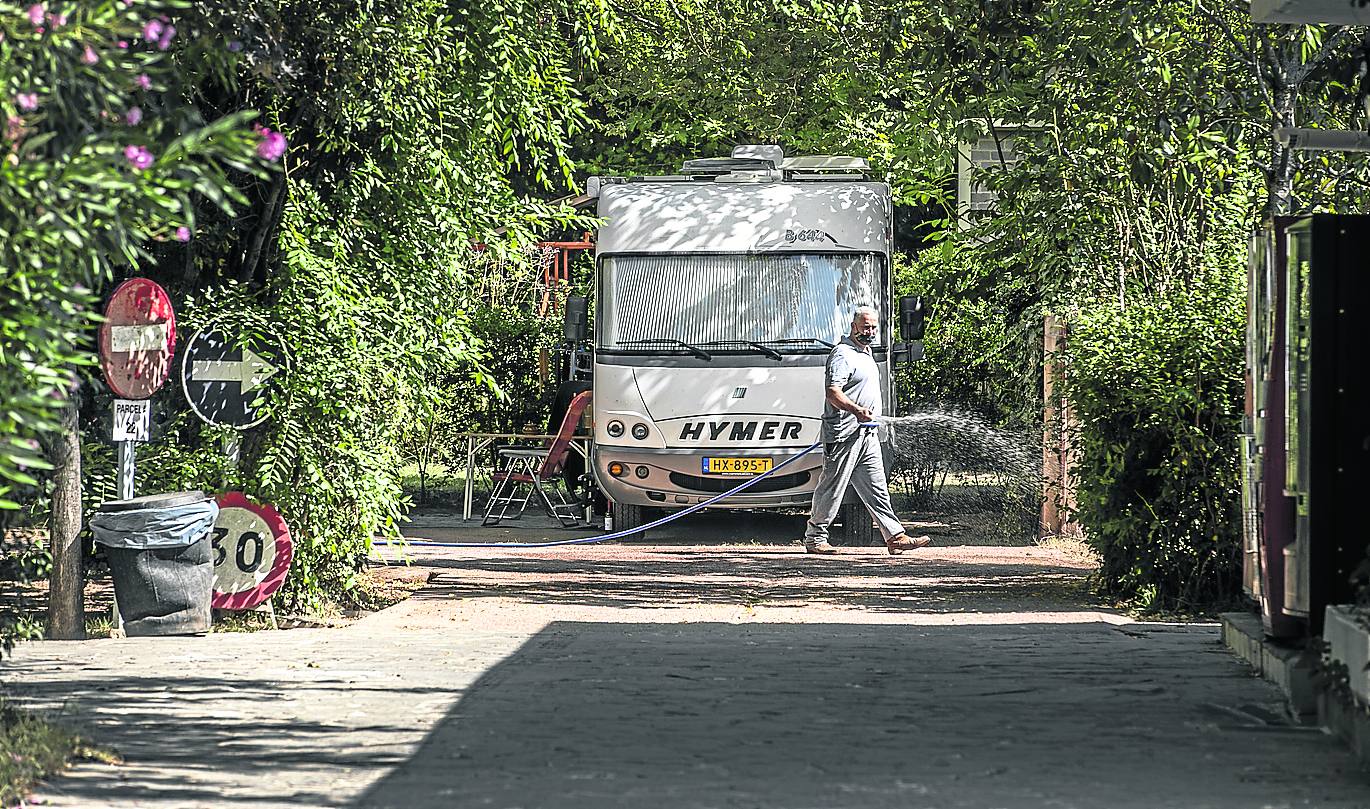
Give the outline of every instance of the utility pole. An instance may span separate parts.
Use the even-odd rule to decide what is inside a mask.
[[[53,487],[49,536],[53,559],[50,583],[46,635],[48,639],[71,640],[85,638],[83,589],[84,585],[82,550],[79,538],[82,520],[82,485],[78,413],[80,397],[79,390],[72,390],[63,411],[60,432],[50,447],[50,461],[54,464]]]

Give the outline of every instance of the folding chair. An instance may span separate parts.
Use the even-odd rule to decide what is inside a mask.
[[[537,496],[546,512],[557,519],[565,527],[581,526],[582,503],[568,496],[570,486],[564,475],[564,466],[578,424],[591,399],[592,391],[582,391],[572,398],[557,434],[547,447],[502,447],[497,449],[498,466],[493,475],[495,486],[487,503],[482,522],[484,526],[497,525],[502,519],[509,518],[511,508],[518,506],[512,518],[520,517],[533,497]]]

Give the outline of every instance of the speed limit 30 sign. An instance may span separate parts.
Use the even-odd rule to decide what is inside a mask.
[[[212,542],[214,559],[212,606],[219,609],[242,610],[253,608],[264,602],[280,587],[289,569],[293,553],[288,526],[278,512],[270,505],[254,502],[241,492],[228,492],[217,499],[220,510],[212,532]]]

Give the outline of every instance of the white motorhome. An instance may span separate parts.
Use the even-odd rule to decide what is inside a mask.
[[[785,461],[819,440],[825,359],[832,345],[848,331],[854,308],[865,303],[881,310],[882,333],[874,352],[885,382],[885,401],[890,404],[892,203],[889,186],[868,179],[866,160],[846,157],[784,157],[778,146],[738,147],[731,158],[686,161],[681,176],[591,179],[602,223],[596,238],[597,285],[593,369],[594,476],[611,504],[615,531],[644,525],[652,507],[676,509],[699,503]],[[728,508],[803,508],[810,502],[823,457],[818,451],[725,502]]]

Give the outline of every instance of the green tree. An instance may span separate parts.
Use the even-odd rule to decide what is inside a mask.
[[[55,428],[55,414],[75,389],[78,369],[92,365],[91,333],[99,291],[113,275],[147,265],[151,241],[189,239],[196,225],[195,198],[205,197],[228,209],[237,196],[227,173],[265,174],[254,152],[259,139],[248,127],[252,110],[207,118],[177,97],[183,83],[166,50],[178,37],[163,21],[176,8],[164,3],[131,2],[56,6],[0,4],[0,113],[6,121],[0,135],[0,390],[0,509],[17,509],[16,487],[40,485],[32,471],[46,468],[37,438]]]
[[[265,179],[239,178],[248,209],[232,218],[207,216],[188,253],[165,255],[157,276],[182,293],[187,328],[216,325],[236,334],[269,334],[290,352],[293,367],[268,422],[244,435],[240,465],[221,480],[277,506],[292,527],[296,560],[279,599],[290,610],[324,609],[349,594],[375,535],[395,537],[407,502],[399,485],[400,449],[413,421],[448,407],[457,380],[484,379],[482,338],[470,326],[477,242],[491,251],[517,254],[541,232],[577,221],[574,212],[524,196],[526,189],[564,189],[570,170],[564,146],[584,118],[574,87],[575,67],[592,59],[608,16],[596,2],[514,3],[456,6],[445,3],[326,3],[232,3],[193,9],[186,18],[240,56],[234,71],[207,70],[193,48],[176,56],[196,77],[194,99],[201,109],[230,111],[252,106],[264,110],[265,124],[288,140],[283,173]],[[192,485],[221,451],[223,431],[182,420],[178,440],[188,449],[164,485]]]

